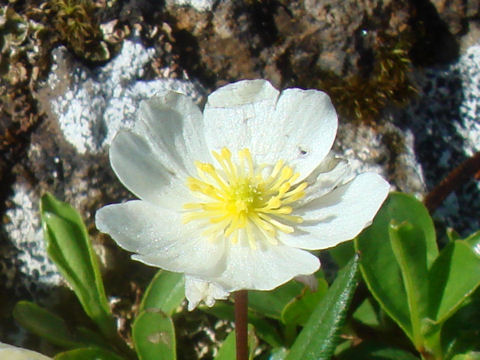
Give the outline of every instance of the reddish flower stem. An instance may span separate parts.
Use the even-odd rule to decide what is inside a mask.
[[[423,202],[430,212],[433,212],[443,201],[449,194],[466,183],[471,177],[477,178],[480,171],[480,152],[478,152],[462,163],[452,171],[431,191],[425,197]]]
[[[248,321],[247,312],[248,298],[248,294],[247,290],[241,290],[234,293],[234,297],[235,303],[234,307],[235,317],[236,346],[236,360],[248,360],[248,340],[247,331]]]

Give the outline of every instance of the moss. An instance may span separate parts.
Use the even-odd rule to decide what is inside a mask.
[[[107,61],[110,57],[110,53],[106,44],[103,40],[103,35],[95,15],[96,7],[91,0],[49,0],[45,8],[47,19],[55,30],[56,34],[60,41],[78,56],[88,61],[96,62],[101,61]]]
[[[309,85],[325,91],[330,95],[339,113],[346,118],[360,121],[371,124],[377,120],[382,110],[389,104],[403,105],[417,92],[414,85],[408,75],[412,67],[409,55],[409,51],[411,47],[410,35],[406,32],[397,37],[389,36],[384,34],[377,36],[377,43],[374,51],[373,64],[369,64],[371,70],[365,73],[354,75],[344,78],[335,74],[320,69],[316,71],[315,80]]]

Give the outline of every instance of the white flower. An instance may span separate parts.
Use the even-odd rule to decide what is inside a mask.
[[[11,360],[51,360],[51,358],[45,356],[39,353],[29,350],[2,343],[0,343],[0,359]]]
[[[209,96],[203,113],[190,99],[179,93],[167,92],[142,104],[134,131],[121,130],[112,141],[110,152],[111,165],[121,182],[140,199],[104,207],[96,213],[96,224],[100,231],[110,234],[121,247],[136,254],[132,256],[136,260],[171,271],[186,273],[186,293],[191,309],[204,299],[211,306],[215,299],[224,298],[231,292],[242,289],[270,290],[297,276],[313,274],[320,266],[318,258],[305,250],[326,249],[354,237],[369,224],[387,195],[390,185],[376,173],[364,173],[352,179],[347,162],[329,153],[337,131],[337,115],[326,93],[314,90],[288,89],[280,93],[263,79],[233,83],[218,89]]]

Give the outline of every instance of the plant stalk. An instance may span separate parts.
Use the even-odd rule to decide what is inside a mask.
[[[235,322],[236,344],[236,360],[248,360],[248,334],[247,336],[248,318],[247,312],[248,304],[248,290],[240,290],[234,293],[234,297],[235,303],[234,302]]]
[[[427,194],[423,201],[426,207],[432,212],[438,207],[449,194],[462,186],[473,177],[478,179],[480,168],[480,152],[478,152],[466,160],[452,171],[431,191]]]

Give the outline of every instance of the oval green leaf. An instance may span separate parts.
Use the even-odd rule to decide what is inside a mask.
[[[413,343],[419,348],[423,345],[422,326],[422,320],[428,316],[428,272],[426,260],[426,251],[422,228],[415,227],[407,222],[396,224],[393,220],[389,228],[389,235],[392,248],[402,275],[403,283],[406,292],[412,332]]]
[[[272,291],[249,291],[248,298],[249,303],[248,304],[249,308],[265,316],[280,320],[284,307],[299,295],[300,295],[305,286],[299,282],[292,280]]]
[[[422,203],[410,195],[399,193],[391,193],[376,216],[371,226],[361,233],[355,241],[355,246],[360,255],[360,268],[364,279],[370,291],[385,311],[403,330],[409,337],[413,338],[410,316],[409,304],[401,269],[399,265],[390,240],[390,224],[393,220],[397,224],[408,222],[421,236],[425,251],[421,254],[417,254],[418,258],[422,258],[428,268],[430,268],[438,254],[438,250],[433,222],[427,210]]]
[[[304,326],[308,320],[308,319],[327,292],[328,288],[328,284],[324,278],[317,279],[318,283],[316,291],[312,291],[307,287],[305,287],[303,292],[287,304],[282,311],[281,317],[283,323]]]
[[[215,360],[231,360],[236,358],[236,335],[235,330],[230,333],[222,344],[216,357],[215,356]],[[252,325],[248,325],[248,337],[249,355],[249,359],[253,359],[257,344],[257,340],[255,336],[254,329]]]
[[[13,315],[15,319],[21,326],[35,334],[46,339],[53,344],[57,345],[64,348],[72,348],[85,346],[70,330],[65,321],[60,317],[39,306],[34,303],[26,301],[20,301],[14,306]]]
[[[442,251],[432,267],[429,276],[430,311],[431,311],[430,317],[440,324],[449,318],[460,308],[463,303],[480,285],[480,258],[466,241],[459,240],[448,244]]]
[[[150,283],[143,297],[140,307],[140,311],[153,308],[158,309],[171,317],[177,308],[181,305],[185,297],[185,288],[184,275],[180,273],[176,273],[160,270],[156,274]]]
[[[133,324],[132,333],[133,339],[138,356],[140,360],[176,360],[176,343],[174,325],[170,317],[158,310],[150,309],[140,313]]]
[[[46,194],[42,197],[40,207],[43,231],[47,246],[48,255],[71,286],[87,315],[94,320],[105,335],[111,338],[116,336],[115,322],[110,312],[96,256],[91,246],[86,228],[79,214],[68,204],[57,200],[50,194]]]

